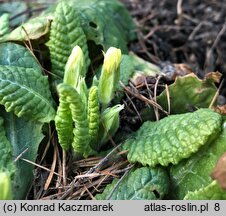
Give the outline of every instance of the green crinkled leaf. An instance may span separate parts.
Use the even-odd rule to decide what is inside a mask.
[[[5,131],[5,129],[3,123],[3,119],[0,115],[0,172],[5,172],[10,173],[11,176],[11,178],[15,171],[14,163],[13,162],[12,151],[12,147],[6,136]]]
[[[50,39],[47,45],[49,46],[51,58],[52,68],[52,72],[59,77],[63,79],[65,65],[70,55],[72,50],[76,45],[80,46],[84,54],[85,60],[85,66],[87,70],[90,62],[88,54],[88,50],[86,38],[80,23],[80,17],[78,12],[73,7],[69,5],[65,2],[60,2],[57,6],[52,24],[51,23]]]
[[[24,159],[29,160],[27,161],[35,162],[37,155],[37,151],[40,143],[43,138],[42,129],[42,123],[31,121],[25,120],[24,118],[20,118],[16,117],[13,113],[8,113],[4,111],[2,106],[0,110],[0,115],[4,118],[5,122],[4,124],[6,132],[6,135],[11,144],[13,148],[13,155],[14,159],[20,155],[19,159],[16,162],[16,170],[14,179],[13,184],[13,199],[24,199],[32,182],[33,178],[33,172],[34,166],[28,162],[23,160]]]
[[[52,16],[44,15],[42,15],[31,19],[30,19],[26,22],[15,29],[9,34],[1,40],[0,41],[4,42],[7,41],[23,41],[40,39],[40,38],[50,32],[50,22],[52,18]]]
[[[226,191],[221,188],[220,187],[217,183],[218,182],[214,181],[207,186],[193,192],[188,192],[188,193],[184,198],[184,200],[226,200]]]
[[[108,199],[111,194],[112,193],[110,199],[115,200],[156,200],[161,199],[167,194],[169,185],[169,181],[168,176],[166,172],[163,168],[153,168],[143,167],[134,170],[129,173],[116,187],[116,185],[119,180],[115,179],[112,183],[107,186],[102,194],[95,195],[95,198],[99,200],[104,200]],[[111,192],[115,188],[116,188],[113,193]]]
[[[101,45],[106,52],[110,46],[116,47],[121,49],[123,53],[127,53],[127,45],[128,41],[134,38],[135,32],[135,26],[133,22],[131,17],[123,4],[117,0],[70,0],[74,7],[78,10],[80,14],[82,27],[84,31],[88,41],[94,41],[97,45]]]
[[[169,89],[170,101],[170,110],[171,114],[185,113],[189,111],[195,107],[196,108],[208,108],[213,98],[216,93],[217,89],[213,81],[205,82],[205,80],[200,80],[199,78],[192,74],[193,75],[189,75],[182,77],[178,77],[175,82],[175,83],[169,86],[168,91]],[[157,97],[157,102],[166,110],[168,110],[168,106],[166,90],[161,95]]]
[[[210,175],[216,164],[221,155],[226,151],[226,128],[225,125],[223,131],[220,136],[209,145],[205,146],[199,150],[196,154],[192,155],[189,159],[182,160],[179,164],[170,168],[171,181],[172,185],[171,187],[172,191],[171,194],[172,198],[177,199],[183,199],[186,194],[190,191],[200,190],[198,189],[205,187],[210,184],[212,180]]]
[[[25,116],[30,119],[37,120],[43,122],[48,122],[55,118],[55,110],[54,110],[50,91],[48,87],[48,80],[46,76],[42,76],[39,72],[31,68],[27,68],[14,66],[0,66],[0,104],[4,105],[7,112],[14,112],[18,117]]]
[[[189,157],[194,153],[198,151],[200,147],[208,143],[217,137],[221,130],[222,116],[209,109],[200,109],[195,112],[177,115],[171,115],[157,122],[146,121],[135,134],[135,136],[125,141],[124,149],[128,150],[127,158],[131,163],[138,162],[145,166],[148,165],[152,167],[158,164],[166,167],[169,163],[176,164],[181,160]]]
[[[40,72],[41,75],[42,71],[42,70],[40,66],[28,49],[20,45],[13,43],[7,42],[9,43],[4,43],[0,44],[0,65],[6,65],[17,66],[27,68],[32,68]]]

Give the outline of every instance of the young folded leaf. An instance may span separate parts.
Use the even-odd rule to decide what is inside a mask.
[[[55,122],[58,138],[59,142],[61,146],[64,150],[68,150],[70,147],[72,143],[73,139],[73,123],[72,118],[71,111],[69,107],[69,103],[66,100],[67,95],[63,94],[66,93],[60,89],[62,88],[58,88],[59,98],[59,105],[57,111],[57,113],[55,118]]]
[[[99,129],[100,119],[100,109],[98,95],[98,89],[96,86],[92,86],[89,92],[88,105],[88,116],[89,130],[89,134],[91,139],[95,144],[95,142],[97,138],[97,134]]]
[[[195,112],[177,115],[171,115],[157,122],[146,121],[135,134],[135,136],[125,141],[124,148],[129,151],[127,157],[129,161],[133,163],[136,162],[153,167],[158,164],[166,167],[169,163],[176,164],[183,159],[190,157],[190,155],[198,151],[201,146],[209,144],[212,141],[218,136],[222,129],[221,125],[222,123],[222,116],[209,109],[200,109]]]
[[[0,200],[11,200],[12,198],[11,183],[10,177],[9,173],[5,172],[1,172],[0,170]]]
[[[109,140],[109,136],[113,136],[116,132],[118,130],[119,124],[119,114],[122,109],[124,109],[124,105],[119,105],[119,104],[112,107],[108,108],[102,113],[101,114],[101,119],[100,126],[98,134],[98,142],[100,146],[98,148],[107,141]]]
[[[99,98],[100,102],[102,103],[104,107],[106,107],[112,99],[114,95],[114,93],[118,84],[120,76],[120,68],[121,54],[121,50],[113,47],[110,47],[104,56],[104,62],[102,70],[98,88]]]
[[[52,66],[52,72],[61,79],[64,77],[64,73],[65,65],[73,49],[76,45],[80,46],[84,54],[85,61],[84,70],[86,71],[88,67],[90,62],[88,54],[88,50],[86,38],[80,23],[80,16],[78,12],[71,6],[65,2],[60,2],[57,6],[54,16],[54,19],[51,25],[50,35],[50,39],[47,45],[49,46]]]
[[[73,49],[69,57],[65,66],[64,83],[66,83],[76,88],[78,84],[79,77],[85,77],[86,72],[85,69],[85,65],[84,56],[82,51],[80,47],[76,45]]]
[[[71,86],[67,84],[63,83],[58,85],[58,90],[63,97],[64,95],[64,97],[67,104],[68,102],[71,113],[72,119],[75,125],[75,127],[73,130],[73,134],[74,136],[72,146],[75,152],[81,154],[86,157],[91,154],[92,154],[93,150],[91,148],[89,144],[90,142],[89,132],[87,116],[84,105],[80,96],[76,90]]]
[[[50,91],[48,87],[49,86],[47,77],[42,75],[37,71],[35,69],[12,66],[0,66],[0,104],[4,105],[7,112],[12,112],[19,117],[25,116],[31,120],[37,120],[41,122],[48,122],[54,119],[55,115],[55,111],[53,107],[52,99]]]
[[[119,184],[120,185],[116,186],[119,180],[115,179],[111,184],[107,185],[103,193],[95,196],[96,199],[101,200],[111,199],[112,200],[156,200],[161,199],[167,194],[169,185],[169,179],[166,171],[162,167],[156,168],[143,167],[141,168],[135,169],[128,174]],[[113,191],[114,187],[116,189]],[[108,196],[111,195],[111,197]]]

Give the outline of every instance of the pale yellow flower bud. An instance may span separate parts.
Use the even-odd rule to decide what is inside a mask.
[[[99,92],[99,98],[101,103],[105,106],[111,101],[114,95],[115,90],[119,81],[120,75],[120,68],[121,54],[121,50],[113,47],[110,47],[107,51],[104,57],[104,62],[100,78],[98,90]]]
[[[84,77],[85,75],[85,64],[84,55],[81,48],[79,46],[75,46],[72,51],[65,66],[64,83],[66,83],[74,87],[75,88],[77,87],[78,81],[80,76]]]

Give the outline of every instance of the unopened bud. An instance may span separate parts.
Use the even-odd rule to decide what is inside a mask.
[[[121,50],[113,47],[110,47],[107,51],[104,57],[104,62],[103,66],[99,83],[98,92],[99,90],[99,98],[101,103],[105,106],[111,101],[114,95],[114,93],[120,78],[120,68],[121,54]]]
[[[80,76],[84,77],[85,75],[85,69],[84,65],[85,65],[84,59],[84,55],[80,47],[79,46],[75,46],[72,51],[65,66],[64,83],[66,83],[76,88]]]

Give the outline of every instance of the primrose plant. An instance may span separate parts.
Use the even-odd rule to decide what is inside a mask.
[[[97,152],[102,144],[104,144],[108,139],[109,135],[113,135],[117,130],[119,126],[119,112],[123,109],[123,105],[116,105],[112,107],[108,107],[108,106],[114,95],[115,89],[119,80],[120,73],[119,72],[120,68],[121,50],[113,47],[109,48],[104,56],[104,61],[101,73],[100,79],[93,84],[89,89],[85,82],[85,63],[83,51],[79,46],[75,46],[72,51],[66,64],[63,82],[56,87],[59,95],[59,104],[55,120],[56,128],[60,145],[61,145],[64,150],[68,150],[72,146],[75,153],[87,157]]]

